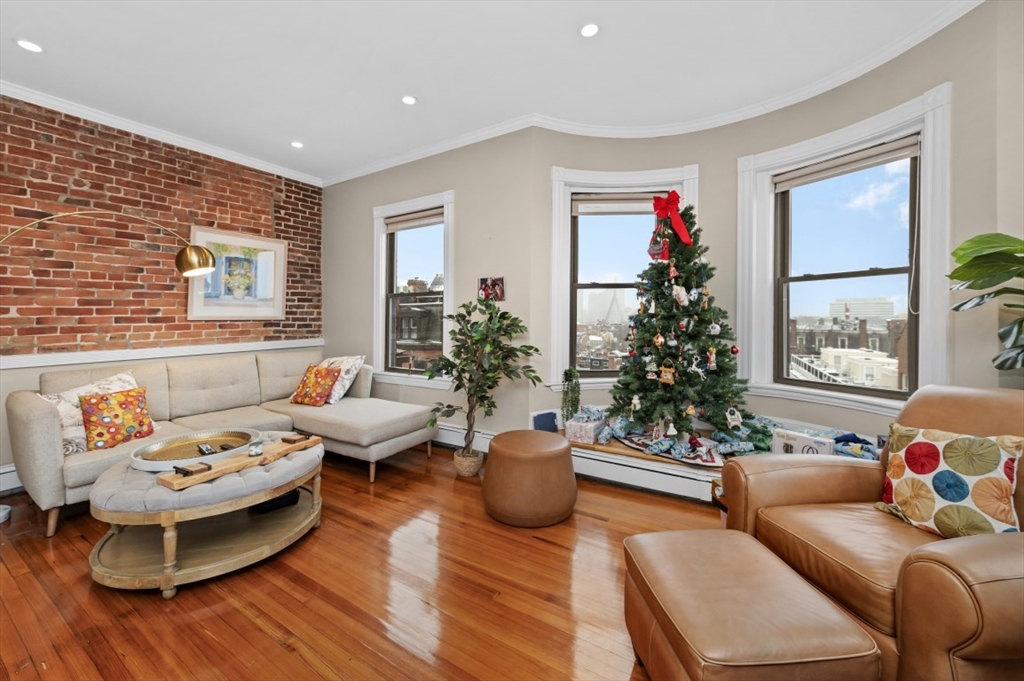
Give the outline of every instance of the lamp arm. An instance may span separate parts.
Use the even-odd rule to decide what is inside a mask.
[[[110,215],[133,218],[148,223],[173,236],[179,240],[187,246],[191,245],[191,243],[172,230],[150,219],[135,215],[108,210],[97,209],[83,211],[55,214],[34,220],[14,230],[1,238],[0,243],[3,243],[12,237],[21,232],[44,222],[55,220],[65,217],[88,215]]]

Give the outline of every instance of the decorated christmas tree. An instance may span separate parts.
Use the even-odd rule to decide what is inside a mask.
[[[647,428],[655,440],[668,438],[686,444],[693,433],[693,416],[723,432],[743,428],[743,420],[752,416],[741,411],[746,381],[737,377],[735,336],[727,321],[727,312],[716,306],[711,284],[715,269],[704,256],[708,248],[701,245],[701,230],[697,227],[692,204],[679,211],[679,195],[674,191],[666,198],[654,197],[657,224],[648,249],[653,261],[638,277],[639,311],[631,319],[629,357],[623,364],[618,382],[612,389],[613,402],[608,414],[629,418],[630,428]]]

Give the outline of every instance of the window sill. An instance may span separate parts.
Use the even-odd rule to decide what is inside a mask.
[[[406,374],[391,372],[375,372],[372,380],[382,383],[437,390],[448,390],[452,387],[452,382],[450,378],[440,377],[433,379],[428,379],[420,374]]]
[[[895,418],[903,408],[906,400],[857,395],[852,395],[774,383],[756,384],[750,383],[747,390],[747,395],[793,400],[849,409]]]
[[[618,379],[610,377],[606,378],[581,378],[579,382],[581,390],[611,390],[616,384]],[[563,391],[563,385],[560,381],[559,383],[550,383],[544,384],[554,392],[559,393]]]

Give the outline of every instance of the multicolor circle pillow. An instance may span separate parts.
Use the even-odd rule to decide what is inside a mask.
[[[1013,506],[1017,463],[1024,447],[1024,438],[1014,436],[982,437],[955,434],[939,430],[911,428],[893,422],[890,427],[889,461],[881,500],[907,522],[946,538],[978,534],[1019,531],[1020,523]]]
[[[145,387],[140,387],[113,393],[85,395],[79,397],[88,451],[111,449],[116,446],[152,435],[154,431],[154,426],[148,411]]]

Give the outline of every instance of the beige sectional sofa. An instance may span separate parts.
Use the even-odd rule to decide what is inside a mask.
[[[107,468],[129,456],[136,448],[160,438],[192,431],[226,427],[245,427],[263,431],[296,429],[322,436],[326,450],[370,462],[369,479],[374,482],[377,461],[424,442],[429,446],[439,430],[425,427],[431,415],[429,407],[400,403],[370,397],[373,368],[364,365],[346,395],[335,404],[318,407],[290,403],[290,397],[309,365],[323,360],[321,348],[279,352],[245,353],[181,360],[41,373],[38,391],[14,391],[8,395],[6,406],[13,458],[18,476],[34,502],[48,512],[47,537],[55,533],[60,506],[87,500],[94,480]],[[106,450],[63,455],[60,418],[55,406],[38,395],[63,392],[130,369],[139,386],[146,388],[148,408],[157,430],[152,436]]]

